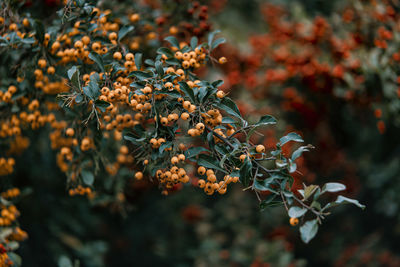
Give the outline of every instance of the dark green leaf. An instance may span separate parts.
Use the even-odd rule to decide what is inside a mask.
[[[134,71],[130,73],[128,77],[132,77],[133,76],[139,79],[140,80],[145,80],[150,78],[153,76],[149,73],[148,73],[141,71]]]
[[[95,102],[95,106],[99,108],[102,112],[105,112],[107,107],[111,104],[110,103],[102,100],[97,99]]]
[[[178,61],[176,58],[170,58],[172,59],[167,59],[165,62],[170,65],[180,65],[179,59]]]
[[[122,40],[128,33],[134,29],[134,26],[130,26],[126,25],[124,26],[119,30],[118,35],[118,41]]]
[[[90,52],[89,54],[89,58],[95,62],[99,67],[102,72],[105,72],[103,59],[102,58],[100,55],[94,52]]]
[[[39,43],[43,43],[44,39],[45,31],[45,29],[43,25],[39,20],[35,20],[34,26],[36,34],[35,32],[35,35],[36,37],[39,42]]]
[[[255,125],[259,126],[263,125],[276,124],[277,121],[273,116],[269,115],[265,115],[260,118],[260,119]]]
[[[160,47],[157,51],[158,54],[163,54],[167,56],[169,58],[173,58],[174,56],[173,52],[169,49],[165,47]]]
[[[224,81],[222,80],[216,80],[218,81],[214,81],[212,84],[212,86],[216,88],[222,85],[223,83],[224,85]]]
[[[247,157],[246,157],[244,162],[240,169],[240,177],[241,181],[245,187],[249,186],[251,177],[251,174],[252,164],[249,158]]]
[[[177,39],[173,36],[169,36],[164,39],[164,40],[168,41],[172,46],[178,48],[179,50],[179,43]]]
[[[198,165],[203,166],[207,168],[209,168],[221,171],[225,173],[227,173],[227,171],[219,167],[218,162],[218,160],[210,156],[204,154],[200,154],[198,159],[197,162]]]
[[[162,77],[164,74],[164,70],[161,62],[160,61],[156,61],[155,63],[155,67],[158,74],[158,75]]]
[[[269,207],[273,207],[282,205],[283,204],[282,201],[276,200],[275,199],[277,195],[275,194],[269,194],[260,204],[260,209],[263,210]]]
[[[67,72],[68,76],[71,81],[71,84],[76,88],[80,90],[81,90],[81,86],[79,80],[79,70],[76,66],[72,66]]]
[[[224,110],[229,114],[236,117],[241,119],[242,121],[242,117],[239,110],[237,106],[230,98],[226,97],[224,98],[223,98],[221,102],[218,106]]]
[[[203,147],[192,147],[188,149],[185,152],[185,157],[188,158],[192,158],[198,155],[202,152],[209,152],[209,150]]]
[[[174,142],[169,141],[164,143],[159,147],[159,152],[162,153],[163,153],[163,151],[167,148],[172,147],[173,143]]]
[[[195,98],[194,94],[193,89],[189,87],[189,85],[185,82],[179,82],[180,88],[191,101],[193,103],[195,103]]]
[[[280,145],[282,146],[288,142],[291,141],[299,142],[303,142],[303,140],[301,136],[296,133],[292,132],[290,133],[285,136],[281,138],[280,139]]]
[[[139,138],[137,138],[129,134],[125,134],[127,135],[124,135],[124,139],[133,143],[137,145],[142,145],[142,144],[146,139],[145,137]]]
[[[135,56],[135,64],[138,70],[140,70],[142,63],[142,54],[140,53],[136,53]]]

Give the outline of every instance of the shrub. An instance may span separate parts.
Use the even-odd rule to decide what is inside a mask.
[[[225,57],[213,57],[213,50],[226,41],[222,38],[216,38],[217,31],[209,33],[205,43],[202,36],[211,28],[207,23],[207,8],[193,4],[189,13],[193,22],[184,25],[185,31],[193,35],[181,34],[180,27],[172,25],[163,31],[167,20],[163,15],[153,18],[148,14],[130,13],[123,10],[103,10],[93,1],[65,1],[62,9],[42,22],[29,15],[27,3],[20,6],[13,1],[2,2],[6,15],[0,19],[2,25],[1,48],[1,83],[0,104],[2,157],[0,162],[3,179],[7,185],[2,190],[1,233],[1,264],[6,265],[18,264],[19,260],[14,251],[27,234],[19,228],[16,220],[19,214],[12,201],[20,196],[19,188],[12,188],[15,163],[14,154],[18,154],[29,148],[30,143],[38,142],[38,131],[46,132],[52,149],[56,151],[56,164],[66,176],[66,188],[70,196],[84,195],[94,204],[108,205],[123,204],[131,185],[146,179],[158,186],[162,194],[167,195],[188,185],[199,187],[208,195],[225,194],[230,184],[239,182],[248,190],[253,190],[259,200],[261,209],[282,203],[287,211],[293,226],[301,222],[300,232],[303,241],[307,243],[315,236],[321,223],[331,207],[344,203],[351,203],[364,208],[358,201],[339,195],[335,201],[326,203],[326,199],[321,198],[325,193],[342,191],[347,187],[338,183],[328,183],[321,187],[314,185],[304,185],[302,190],[294,191],[292,174],[297,170],[296,160],[305,152],[314,148],[310,145],[298,146],[288,155],[282,151],[289,142],[302,143],[303,139],[299,134],[291,132],[280,138],[276,145],[267,149],[263,144],[253,143],[250,139],[257,129],[275,124],[277,119],[267,114],[254,122],[248,122],[242,115],[234,101],[219,89],[223,81],[209,81],[200,76],[209,62],[228,64]],[[160,32],[156,33],[151,24],[160,26]],[[22,188],[22,195],[28,192]]]

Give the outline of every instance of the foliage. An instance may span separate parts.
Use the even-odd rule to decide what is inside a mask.
[[[215,57],[215,53],[226,40],[217,36],[219,31],[209,32],[211,27],[208,23],[208,8],[195,2],[182,5],[173,2],[164,3],[159,10],[155,6],[135,7],[136,11],[143,10],[143,14],[111,6],[106,10],[107,4],[81,0],[64,2],[61,9],[43,21],[33,15],[38,11],[31,9],[28,2],[5,1],[1,3],[5,15],[0,18],[1,29],[0,46],[1,77],[0,106],[1,129],[0,136],[2,185],[1,261],[2,265],[19,265],[21,260],[14,252],[27,234],[19,228],[16,219],[20,214],[12,202],[29,194],[29,183],[22,183],[23,189],[14,188],[15,169],[23,168],[13,157],[29,149],[30,143],[49,142],[52,149],[56,151],[55,162],[66,177],[66,190],[70,196],[85,195],[93,206],[114,208],[124,215],[131,189],[147,180],[158,187],[164,196],[190,186],[200,187],[207,195],[225,194],[231,184],[240,182],[246,190],[254,191],[262,210],[281,204],[288,213],[290,225],[300,224],[299,231],[302,240],[307,243],[314,238],[322,221],[334,206],[349,203],[364,208],[358,201],[339,195],[332,201],[328,195],[345,190],[346,186],[340,183],[327,183],[323,186],[294,183],[294,176],[298,171],[297,163],[302,160],[302,153],[315,148],[311,145],[299,146],[304,142],[302,136],[291,131],[272,144],[263,144],[253,141],[259,134],[278,122],[273,116],[265,115],[253,120],[245,117],[236,103],[222,89],[224,81],[205,78],[203,74],[210,68],[209,63],[228,66],[226,56]],[[62,241],[80,252],[80,258],[90,258],[91,252],[104,253],[106,246],[101,241],[83,245],[63,234],[59,234]],[[178,12],[183,9],[190,22],[178,25],[173,24],[179,15],[170,20],[165,15],[156,15],[164,9]],[[318,20],[314,36],[324,35],[325,24]],[[58,259],[59,266],[72,266],[71,259],[64,256]],[[272,33],[278,35],[279,42],[286,41],[279,33],[281,28]],[[102,260],[93,257],[93,266]],[[280,72],[276,71],[284,81],[287,77]],[[271,81],[269,73],[266,80]]]

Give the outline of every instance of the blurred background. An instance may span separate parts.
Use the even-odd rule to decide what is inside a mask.
[[[340,207],[325,221],[316,238],[306,245],[301,242],[297,229],[289,225],[287,214],[281,206],[259,211],[257,197],[236,184],[226,195],[210,197],[190,186],[168,196],[162,196],[157,188],[146,182],[135,182],[125,194],[127,202],[122,205],[117,203],[103,207],[101,203],[92,203],[83,197],[69,197],[66,191],[64,175],[57,167],[55,154],[46,140],[45,130],[35,132],[29,149],[17,158],[13,184],[19,187],[29,185],[30,189],[19,202],[21,228],[28,232],[29,238],[22,243],[18,252],[23,258],[23,266],[73,266],[78,262],[83,266],[350,266],[400,266],[400,141],[400,103],[397,76],[400,70],[395,55],[400,50],[399,19],[400,3],[396,1],[294,0],[276,1],[246,0],[209,0],[200,3],[208,6],[209,21],[212,29],[219,29],[228,42],[217,49],[216,57],[226,56],[228,63],[203,72],[202,76],[225,81],[223,87],[238,104],[244,115],[255,120],[260,114],[271,114],[280,120],[276,129],[263,131],[264,136],[255,136],[268,147],[274,147],[278,134],[294,130],[300,132],[306,141],[316,147],[299,162],[300,173],[296,174],[296,184],[309,183],[322,184],[329,181],[343,182],[347,187],[346,195],[360,200],[367,208],[363,211],[350,206]],[[36,6],[47,6],[46,12],[50,13],[60,8],[58,1],[35,1]],[[170,1],[143,1],[145,5],[156,4],[168,15]],[[104,7],[123,8],[127,1],[104,2]]]

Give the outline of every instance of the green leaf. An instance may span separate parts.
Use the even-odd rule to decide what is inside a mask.
[[[273,180],[269,179],[262,180],[256,179],[254,181],[254,188],[260,191],[267,191],[275,193],[273,194],[278,194],[278,192],[276,190],[272,189],[270,185],[272,184]]]
[[[208,36],[208,45],[211,49],[212,46],[212,43],[215,35],[221,31],[219,30],[215,30],[217,31],[211,32]]]
[[[133,143],[137,145],[144,145],[142,144],[146,139],[145,137],[139,138],[137,138],[133,136],[130,134],[126,134],[125,136],[124,134],[124,139]]]
[[[233,124],[237,122],[233,119],[229,117],[223,117],[222,119],[222,123],[229,124]]]
[[[45,29],[43,25],[40,20],[36,20],[34,21],[35,35],[36,37],[39,42],[39,43],[43,43],[44,39],[45,31]]]
[[[134,29],[134,26],[130,26],[126,25],[124,26],[119,30],[118,35],[118,41],[122,40],[128,33]]]
[[[128,76],[128,77],[132,77],[133,76],[139,79],[140,80],[145,80],[150,78],[153,76],[149,73],[148,73],[141,71],[135,71],[131,72]]]
[[[156,72],[157,70],[158,75],[162,77],[164,74],[164,70],[162,66],[162,63],[160,61],[156,61],[155,64]]]
[[[170,65],[180,65],[179,59],[178,61],[176,58],[169,58],[171,59],[167,59],[165,62]]]
[[[91,186],[93,185],[94,180],[94,176],[92,172],[88,170],[83,169],[81,172],[82,179],[85,184]]]
[[[304,201],[308,199],[317,189],[318,188],[320,188],[316,185],[310,185],[304,188],[304,194],[303,199]]]
[[[218,81],[214,81],[212,84],[212,86],[216,88],[222,85],[223,83],[224,85],[224,81],[222,80],[216,80]]]
[[[337,192],[342,191],[346,189],[346,186],[340,183],[336,183],[332,182],[333,183],[326,183],[322,188],[322,192],[320,193],[329,192]]]
[[[292,207],[291,207],[288,212],[289,217],[294,218],[298,218],[304,215],[307,211],[307,209],[298,207],[296,206]]]
[[[194,94],[193,89],[189,87],[189,85],[185,82],[178,82],[178,83],[180,86],[181,91],[183,91],[188,98],[189,96],[189,100],[190,99],[192,103],[195,103],[195,98]]]
[[[204,154],[200,154],[198,159],[197,162],[198,165],[203,166],[207,168],[209,168],[221,171],[225,173],[227,173],[227,171],[221,168],[216,164],[218,164],[218,160],[210,156]]]
[[[63,255],[58,259],[58,267],[73,267],[73,265],[71,261],[67,256]]]
[[[219,46],[221,44],[226,42],[227,41],[223,38],[220,38],[216,39],[216,40],[212,42],[211,48],[212,50]]]
[[[260,118],[260,119],[255,125],[259,126],[263,125],[276,124],[277,121],[273,116],[269,115],[265,115]]]
[[[89,58],[95,62],[99,67],[102,72],[105,72],[103,59],[102,58],[100,55],[94,52],[90,52],[89,54]]]
[[[272,195],[268,195],[260,204],[260,210],[263,210],[269,207],[279,206],[283,204],[282,201],[277,200],[274,201],[277,195],[275,194],[270,194]]]
[[[193,36],[190,41],[190,44],[193,50],[195,49],[198,44],[198,40],[196,36]]]
[[[150,66],[154,66],[154,61],[150,59],[147,59],[143,62],[146,62],[144,63]]]
[[[159,147],[159,152],[162,153],[163,153],[166,148],[172,147],[173,143],[174,142],[169,141],[164,143]]]
[[[209,87],[203,86],[198,89],[198,98],[201,103],[204,103],[209,97],[217,92],[217,89],[211,89],[207,88]]]
[[[243,184],[245,187],[249,186],[250,182],[251,174],[252,164],[249,158],[247,157],[246,157],[244,162],[240,169],[240,179]]]
[[[299,142],[303,142],[303,141],[302,137],[299,134],[292,132],[290,133],[285,136],[281,138],[280,137],[280,142],[279,142],[281,146],[282,146],[288,142],[291,141]]]
[[[80,90],[81,90],[81,86],[79,80],[79,74],[80,76],[79,70],[76,66],[72,66],[67,72],[68,76],[71,81],[71,83],[72,85]]]
[[[253,125],[254,126],[248,133],[246,140],[246,142],[248,142],[254,132],[256,131],[257,127],[272,124],[276,124],[277,121],[276,120],[273,116],[267,115],[265,115],[260,118],[260,121]]]
[[[315,148],[310,144],[306,146],[302,146],[300,147],[292,153],[291,160],[294,161],[301,156],[303,152],[308,152],[309,150],[310,149]]]
[[[7,252],[7,254],[9,258],[12,261],[13,265],[11,266],[20,266],[22,265],[22,261],[21,257],[17,254],[13,252]]]
[[[294,173],[295,172],[297,168],[297,164],[290,159],[289,160],[289,165],[288,170],[290,173]]]
[[[241,119],[242,121],[242,117],[239,110],[237,106],[230,98],[226,97],[224,98],[223,98],[221,102],[221,103],[217,106],[221,108],[229,114],[233,116]]]
[[[35,39],[33,38],[23,38],[21,41],[26,44],[31,44],[35,43]]]
[[[343,204],[353,204],[361,208],[361,209],[365,209],[366,206],[361,204],[358,200],[348,198],[341,195],[339,195],[336,200],[336,201],[329,203],[323,208],[323,210],[336,206]]]
[[[98,73],[95,73],[90,76],[90,81],[88,86],[90,90],[91,98],[93,99],[97,99],[100,94],[101,94],[100,89],[98,83],[99,77]]]
[[[105,112],[107,107],[110,106],[110,103],[102,100],[97,99],[95,102],[95,106],[99,108],[102,112]]]
[[[178,48],[179,50],[180,46],[179,48],[179,43],[177,39],[173,36],[169,36],[164,39],[164,40],[168,41],[172,46]]]
[[[135,56],[135,64],[138,70],[140,70],[142,63],[142,54],[140,53],[136,53]]]
[[[302,239],[304,243],[307,243],[314,238],[318,231],[318,226],[317,219],[313,219],[315,220],[311,220],[304,223],[300,228],[301,239]]]
[[[83,91],[86,96],[92,99],[94,98],[92,94],[92,90],[91,90],[89,85],[84,87],[83,86]]]
[[[192,147],[188,149],[184,152],[186,158],[192,158],[198,155],[202,152],[209,152],[209,150],[203,147]]]
[[[158,54],[163,54],[167,56],[169,58],[173,58],[174,56],[173,52],[169,49],[165,47],[160,47],[157,51]]]

